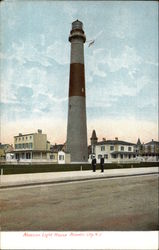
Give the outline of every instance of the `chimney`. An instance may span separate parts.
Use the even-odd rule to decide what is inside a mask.
[[[115,137],[115,140],[118,141],[118,137]]]
[[[38,129],[38,133],[41,134],[42,134],[42,130],[40,129]]]

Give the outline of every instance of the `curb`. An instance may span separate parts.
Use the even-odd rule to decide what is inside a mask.
[[[73,179],[57,180],[48,181],[42,182],[23,183],[16,184],[10,185],[2,185],[1,184],[0,189],[5,189],[17,187],[33,186],[46,185],[50,185],[54,184],[74,182],[81,181],[95,180],[102,179],[107,179],[123,177],[135,176],[150,175],[155,174],[153,175],[159,174],[158,172],[151,172],[147,173],[132,174],[118,175],[102,176],[93,177],[93,176],[88,177],[84,177],[80,178],[78,177]]]

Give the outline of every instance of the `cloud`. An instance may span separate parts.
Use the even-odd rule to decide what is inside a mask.
[[[60,41],[55,41],[52,45],[48,46],[48,49],[47,47],[46,53],[47,57],[48,57],[55,60],[58,63],[63,65],[64,64],[68,64],[69,62],[69,52],[70,54],[68,44],[65,43],[59,40]]]
[[[133,11],[131,11],[130,3],[126,2],[124,4],[119,2],[120,6],[119,8],[116,8],[114,13],[113,14],[113,20],[112,20],[110,32],[112,36],[122,40],[127,39],[127,38],[134,39],[136,35],[137,30],[135,17]]]
[[[55,42],[48,46],[44,46],[45,42],[45,36],[42,34],[38,36],[40,41],[39,46],[41,47],[36,47],[35,45],[28,41],[25,42],[21,41],[15,43],[15,42],[12,43],[12,47],[7,51],[4,53],[0,53],[0,57],[1,59],[5,59],[11,61],[15,61],[21,65],[23,65],[30,62],[35,62],[45,67],[52,66],[52,59],[56,61],[57,63],[62,65],[65,64],[69,63],[69,52],[70,54],[69,46],[68,44],[63,42],[60,40]]]
[[[106,69],[102,69],[99,67],[104,66],[105,68],[105,61],[103,64],[103,61],[102,54],[104,50],[102,49],[94,49],[91,54],[86,55],[86,66],[87,80],[88,82],[92,82],[94,77],[94,76],[105,77],[106,77],[107,73],[106,75]]]
[[[124,80],[122,81],[114,81],[112,85],[110,91],[111,89],[111,95],[116,96],[137,96],[140,92],[145,86],[150,84],[152,82],[145,76],[141,76],[143,77],[137,78],[135,82],[131,83],[124,82]]]
[[[114,57],[113,58],[111,51],[106,57],[106,63],[108,64],[110,72],[114,72],[119,70],[123,68],[127,69],[128,70],[132,68],[135,73],[136,67],[139,64],[141,64],[142,60],[140,56],[138,56],[136,50],[134,48],[127,46],[125,46],[123,50],[118,56]]]
[[[154,62],[146,60],[147,61],[143,61],[147,64],[151,64],[149,65],[157,66],[158,68],[158,62]]]
[[[142,59],[137,53],[135,49],[126,45],[121,52],[114,56],[113,55],[112,51],[108,51],[105,49],[99,48],[101,49],[94,49],[92,53],[92,54],[87,56],[87,64],[86,62],[87,68],[87,81],[92,82],[94,76],[96,75],[100,77],[104,77],[105,78],[109,72],[114,72],[118,71],[122,69],[126,69],[130,78],[134,79],[137,71],[137,66],[141,64],[142,63]]]
[[[24,53],[23,47],[19,47],[18,54],[15,50],[15,56],[11,55],[11,58],[5,58],[6,62],[3,67],[1,78],[1,83],[3,83],[1,87],[1,101],[3,105],[2,115],[8,119],[12,119],[16,120],[21,117],[24,118],[31,119],[36,116],[40,115],[45,116],[48,114],[54,114],[55,118],[59,116],[62,117],[67,106],[66,104],[67,98],[67,88],[66,90],[67,77],[64,78],[66,69],[62,66],[59,66],[54,60],[51,66],[47,67],[40,67],[37,61],[33,64],[28,63],[28,57],[20,56]],[[21,59],[16,63],[17,58]],[[32,61],[35,58],[31,58],[29,57]],[[21,58],[25,58],[24,62]],[[44,98],[39,99],[43,95]]]

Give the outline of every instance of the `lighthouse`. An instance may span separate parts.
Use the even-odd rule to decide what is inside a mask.
[[[81,21],[77,20],[72,23],[72,28],[70,32],[69,39],[70,44],[71,42],[71,56],[70,65],[69,88],[69,93],[68,114],[67,133],[66,148],[67,152],[69,152],[71,156],[71,162],[88,162],[87,134],[86,110],[86,102],[85,79],[84,56],[84,44],[86,40],[86,37],[83,29],[83,25]]]

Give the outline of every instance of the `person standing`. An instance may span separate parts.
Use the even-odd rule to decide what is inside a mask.
[[[104,157],[102,156],[100,160],[101,172],[104,172]]]
[[[96,158],[94,156],[92,160],[92,164],[93,172],[97,171],[96,170]]]

